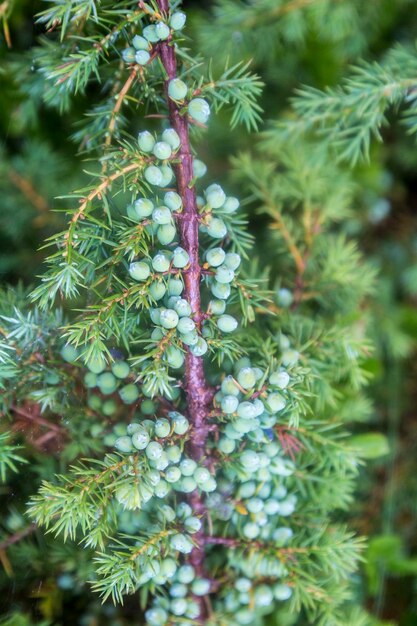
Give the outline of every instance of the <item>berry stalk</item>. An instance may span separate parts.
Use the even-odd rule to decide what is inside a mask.
[[[167,94],[169,82],[177,77],[177,67],[175,51],[169,39],[159,43],[159,51],[162,62],[167,74],[166,93],[169,110],[170,124],[179,135],[181,144],[176,156],[178,161],[174,166],[177,183],[177,190],[183,200],[183,211],[178,217],[181,246],[187,251],[190,260],[188,269],[184,272],[185,296],[191,307],[194,320],[198,329],[201,330],[202,317],[200,288],[202,272],[199,259],[199,217],[195,189],[193,183],[193,159],[190,147],[188,121],[186,116],[181,115],[178,105]],[[206,381],[202,357],[195,356],[187,349],[185,365],[185,392],[187,397],[188,411],[192,427],[189,450],[191,457],[198,461],[204,456],[209,427],[207,419],[213,393]],[[194,536],[197,544],[191,555],[191,562],[200,577],[203,571],[204,551],[204,530]],[[190,495],[190,502],[195,513],[204,516],[205,510],[203,498],[196,491]],[[158,0],[158,5],[162,13],[169,13],[169,0]],[[205,604],[201,601],[202,613]]]

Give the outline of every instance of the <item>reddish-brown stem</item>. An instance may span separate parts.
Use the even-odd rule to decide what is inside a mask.
[[[190,261],[188,269],[184,273],[185,290],[184,295],[191,305],[192,313],[198,329],[201,329],[202,318],[200,288],[202,271],[199,259],[199,217],[193,180],[193,160],[190,147],[188,121],[185,115],[181,115],[178,105],[166,95],[169,111],[170,124],[179,135],[181,144],[176,156],[176,162],[173,166],[176,175],[177,189],[183,201],[183,211],[177,218],[180,235],[181,245],[188,253]],[[206,381],[202,358],[195,356],[187,349],[185,369],[185,382],[184,387],[187,399],[188,412],[192,425],[189,453],[196,461],[201,461],[205,455],[206,442],[209,430],[207,419],[212,398],[212,391]],[[177,67],[175,50],[171,42],[167,40],[160,43],[158,47],[161,60],[167,74],[166,91],[169,81],[177,77]],[[198,574],[203,576],[203,567],[205,552],[205,538],[203,531],[194,535],[196,545],[190,559]],[[195,491],[190,497],[190,502],[195,513],[204,517],[205,513],[204,499]],[[158,6],[161,13],[167,15],[169,10],[169,0],[158,0]],[[207,612],[206,603],[200,601],[200,623],[204,623]]]

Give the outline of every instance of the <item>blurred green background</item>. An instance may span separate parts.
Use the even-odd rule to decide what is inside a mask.
[[[385,434],[376,450],[368,450],[369,462],[362,472],[350,522],[355,530],[369,537],[365,563],[355,582],[358,599],[374,617],[388,624],[407,626],[417,625],[417,363],[417,150],[414,142],[396,122],[393,113],[392,124],[383,131],[384,143],[372,146],[371,161],[354,168],[355,210],[344,229],[359,240],[362,250],[378,270],[377,292],[366,308],[375,349],[366,366],[373,377],[367,393],[372,401],[367,429]],[[3,284],[31,286],[37,279],[46,250],[39,247],[45,239],[62,227],[65,217],[55,209],[55,197],[80,186],[86,166],[72,137],[88,103],[100,100],[99,90],[92,90],[77,98],[71,111],[61,113],[45,105],[32,80],[36,65],[34,49],[41,30],[32,17],[41,9],[41,3],[18,0],[0,5],[3,22],[0,57],[0,275]],[[286,119],[295,90],[305,83],[320,88],[335,84],[361,59],[376,60],[398,42],[413,46],[417,33],[417,4],[412,0],[334,1],[330,11],[328,2],[300,2],[289,11],[247,22],[228,20],[228,6],[238,2],[185,1],[189,14],[190,47],[213,58],[213,65],[253,58],[252,67],[266,83],[262,100],[266,130],[270,120]],[[134,606],[127,605],[120,616],[110,605],[100,610],[98,600],[92,601],[86,588],[73,589],[74,581],[64,574],[33,588],[30,567],[40,572],[46,564],[39,562],[39,552],[28,546],[20,552],[20,570],[10,563],[6,537],[21,526],[20,513],[3,520],[0,538],[0,615],[15,606],[30,611],[36,605],[35,624],[51,619],[68,626],[88,608],[89,624],[122,624],[127,615],[130,624],[135,623]],[[217,116],[201,145],[201,156],[220,181],[230,167],[230,157],[242,150],[252,150],[255,138],[240,128],[230,132],[227,113]],[[250,225],[261,243],[265,220],[253,214]],[[330,16],[325,29],[312,8],[325,3]],[[30,622],[17,615],[6,622],[11,626],[28,626]],[[30,492],[17,485],[22,501]],[[31,585],[25,588],[25,570]],[[242,3],[242,16],[246,7],[252,3]],[[278,4],[295,5],[296,0]],[[261,244],[256,254],[263,257]]]

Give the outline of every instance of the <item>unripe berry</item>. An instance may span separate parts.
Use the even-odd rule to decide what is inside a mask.
[[[92,372],[87,372],[84,376],[83,381],[84,379],[84,385],[88,388],[93,388],[97,386],[97,375]]]
[[[235,275],[233,270],[229,268],[224,265],[222,265],[216,269],[215,278],[217,282],[225,284],[230,283],[233,281]]]
[[[179,317],[188,317],[190,316],[192,312],[191,307],[188,301],[182,298],[180,298],[180,299],[176,301],[173,308],[178,313]]]
[[[216,184],[212,184],[206,189],[205,193],[208,204],[214,209],[220,208],[224,203],[226,199],[226,195],[220,185]]]
[[[163,438],[167,437],[169,435],[171,428],[170,423],[167,419],[163,418],[156,419],[154,432],[156,437]]]
[[[270,413],[275,413],[284,409],[286,405],[286,401],[284,397],[278,393],[270,393],[267,398],[265,405],[267,409]]]
[[[193,159],[193,173],[196,178],[200,178],[204,176],[207,172],[207,167],[204,162],[198,159]]]
[[[66,362],[73,363],[77,358],[79,353],[76,347],[73,346],[69,344],[66,344],[66,345],[62,347],[60,352],[61,356]],[[90,371],[94,371],[89,366]],[[105,362],[104,361],[104,365],[103,370],[105,366]],[[101,373],[99,372],[94,372],[97,373]]]
[[[251,450],[244,450],[240,456],[240,460],[244,468],[251,472],[256,471],[259,467],[259,459],[257,453]]]
[[[285,288],[282,288],[278,290],[276,298],[278,305],[282,307],[286,308],[290,307],[293,302],[293,295],[291,291]]]
[[[195,328],[195,322],[189,317],[183,317],[178,320],[177,328],[180,333],[185,334],[192,332]]]
[[[218,448],[222,453],[227,454],[231,454],[235,449],[236,445],[235,441],[226,437],[221,437],[218,443]]]
[[[145,453],[149,460],[158,460],[161,456],[163,452],[163,448],[162,447],[158,442],[153,441],[148,444],[146,448]]]
[[[148,131],[143,131],[138,134],[138,144],[141,151],[148,153],[152,151],[155,144],[155,139],[153,135]]]
[[[258,536],[260,532],[260,528],[257,524],[252,522],[249,522],[244,525],[242,530],[245,537],[249,539],[254,539]]]
[[[163,22],[158,22],[155,27],[156,32],[160,40],[165,40],[169,37],[170,33],[170,28]]]
[[[270,384],[281,389],[285,389],[287,386],[289,382],[290,378],[287,372],[283,371],[275,371],[270,375],[269,380]]]
[[[120,397],[125,404],[133,404],[137,400],[139,396],[139,392],[135,384],[130,384],[120,388],[119,393]]]
[[[169,346],[166,350],[165,354],[166,360],[169,366],[174,369],[180,369],[183,365],[185,360],[185,356],[183,352],[178,348],[174,346]]]
[[[165,475],[165,480],[169,483],[176,483],[181,477],[181,472],[179,468],[175,466],[171,466],[166,470]]]
[[[115,376],[120,379],[124,379],[128,376],[130,372],[130,368],[128,364],[124,361],[115,361],[111,366],[112,371],[114,375]]]
[[[168,159],[171,157],[172,151],[170,144],[165,142],[166,141],[161,141],[154,144],[153,153],[157,159],[164,160]]]
[[[160,314],[160,323],[164,328],[169,329],[175,328],[178,324],[179,320],[178,314],[172,309],[163,309]]]
[[[159,36],[156,30],[156,26],[154,25],[147,25],[143,30],[143,35],[149,42],[154,43],[158,42],[159,40]]]
[[[152,298],[157,301],[158,301],[164,297],[166,293],[166,287],[164,283],[162,282],[154,282],[150,285],[149,289],[149,293]]]
[[[166,254],[162,252],[160,252],[153,257],[152,262],[152,266],[155,271],[160,272],[165,272],[169,270],[170,264],[170,260]]]
[[[231,289],[230,284],[224,283],[218,283],[217,281],[213,281],[213,282],[210,287],[212,294],[217,298],[223,300],[225,300],[229,298],[231,291]]]
[[[210,116],[210,107],[207,101],[201,98],[194,98],[189,102],[188,107],[188,112],[191,118],[200,123],[205,124],[208,120]]]
[[[239,254],[235,253],[228,253],[225,258],[224,265],[232,270],[236,270],[240,265],[241,261],[241,258]]]
[[[170,539],[170,545],[172,549],[180,552],[184,554],[188,554],[192,551],[193,547],[192,542],[184,535],[179,533],[174,535]]]
[[[251,590],[252,586],[252,584],[250,580],[242,577],[243,578],[238,578],[235,582],[235,589],[241,593],[247,593]]]
[[[208,349],[208,345],[206,341],[203,337],[199,337],[196,343],[191,346],[190,347],[190,352],[195,356],[201,357],[202,356],[206,353]]]
[[[210,581],[206,579],[199,578],[199,579],[194,580],[191,586],[192,593],[198,596],[204,596],[208,594],[210,590]]]
[[[180,469],[183,476],[192,476],[196,470],[197,468],[197,464],[193,459],[187,458],[183,459],[180,463]]]
[[[197,483],[199,485],[203,484],[208,481],[211,477],[211,475],[208,469],[204,467],[198,467],[195,471],[193,475],[193,476]]]
[[[176,434],[182,435],[187,432],[189,427],[189,423],[187,419],[182,415],[176,412],[171,412],[169,415],[173,422],[173,427]]]
[[[181,583],[174,583],[171,587],[169,591],[170,596],[174,598],[185,597],[187,596],[188,590],[187,586]]]
[[[189,257],[188,252],[181,247],[177,247],[173,252],[173,256],[172,261],[174,267],[181,269],[185,267],[189,264]]]
[[[180,101],[184,100],[187,94],[188,89],[186,84],[179,78],[175,78],[169,82],[168,89],[168,94],[170,98],[176,101]]]
[[[162,559],[160,565],[160,573],[167,577],[168,579],[172,578],[175,574],[177,570],[177,564],[175,560],[169,557]]]
[[[167,245],[173,242],[177,236],[177,231],[175,225],[171,223],[167,223],[169,224],[164,224],[159,226],[156,233],[158,241],[163,245]]]
[[[164,199],[164,201],[166,205],[172,211],[179,211],[182,207],[183,205],[181,197],[179,194],[173,191],[169,191],[165,194]]]
[[[180,296],[184,289],[184,285],[181,279],[177,278],[170,278],[168,281],[167,287],[167,291],[170,296]]]
[[[171,224],[172,220],[171,212],[168,207],[164,206],[159,206],[153,210],[152,214],[152,218],[157,225],[162,225]]]
[[[214,492],[217,488],[217,484],[216,480],[212,477],[210,477],[206,482],[198,486],[200,487],[202,491],[204,491],[208,493]]]
[[[222,206],[222,212],[229,214],[236,212],[239,207],[240,204],[238,199],[234,197],[227,197],[223,205]]]
[[[205,257],[208,264],[213,267],[217,267],[221,266],[224,261],[226,257],[226,254],[222,248],[217,247],[211,249],[207,251]]]
[[[137,430],[132,436],[132,443],[135,448],[139,450],[142,450],[146,448],[149,443],[150,439],[149,433],[144,428],[140,428],[140,430]]]
[[[124,437],[119,437],[115,442],[115,448],[119,451],[125,453],[129,453],[133,450],[132,442],[131,438],[128,436],[122,436]]]
[[[212,216],[207,226],[207,234],[216,239],[220,239],[224,238],[227,234],[227,228],[223,220]]]
[[[249,367],[244,367],[240,369],[237,375],[237,380],[241,387],[246,390],[250,389],[254,387],[256,383],[256,374],[253,368]]]
[[[244,402],[240,402],[238,406],[237,411],[238,416],[243,418],[250,419],[254,419],[256,416],[256,409],[252,402],[248,401],[242,401]]]
[[[238,321],[232,316],[227,314],[223,314],[218,318],[217,322],[217,326],[219,330],[225,333],[229,333],[235,331],[238,325]]]
[[[289,599],[292,595],[292,589],[288,586],[284,584],[278,584],[274,585],[273,590],[274,596],[276,600],[283,601]]]
[[[141,430],[142,426],[139,423],[133,422],[129,424],[128,424],[126,428],[127,433],[128,435],[132,435],[136,432],[140,430]]]
[[[195,478],[189,477],[183,477],[179,482],[180,491],[184,493],[190,493],[197,489],[197,484],[194,479]]]
[[[224,394],[228,395],[229,394],[237,396],[239,396],[240,392],[233,377],[229,375],[229,376],[225,377],[221,385],[221,390]]]
[[[182,456],[182,452],[179,446],[175,445],[171,445],[166,449],[166,453],[168,460],[172,463],[178,463],[180,460]]]
[[[171,487],[166,481],[162,480],[155,486],[154,492],[155,496],[162,499],[166,497],[171,490]]]
[[[163,142],[167,143],[174,151],[178,149],[179,148],[181,143],[180,138],[178,134],[175,129],[171,128],[169,128],[164,130],[162,134],[162,138]]]
[[[186,564],[181,566],[180,566],[177,572],[177,577],[180,582],[187,585],[193,581],[195,577],[195,571],[193,566]]]
[[[136,50],[146,50],[146,52],[149,48],[149,44],[147,40],[143,37],[139,35],[135,35],[132,41],[132,44]]]
[[[127,47],[129,48],[125,48],[122,52],[122,56],[123,60],[127,63],[134,63],[135,61],[135,56],[136,52],[134,48],[132,47]]]
[[[223,300],[212,299],[209,303],[208,308],[208,312],[213,314],[215,315],[219,315],[223,314],[226,309],[226,304]]]
[[[107,395],[112,394],[116,390],[117,386],[117,381],[115,377],[112,373],[108,372],[103,372],[105,373],[100,374],[98,378],[98,386],[103,394]]]
[[[195,331],[191,331],[193,332],[186,333],[181,335],[181,339],[184,344],[188,346],[193,346],[197,344],[199,337],[197,332]]]
[[[169,22],[170,25],[173,30],[182,30],[186,22],[186,14],[180,11],[175,11],[171,16]]]
[[[234,395],[227,395],[222,398],[221,403],[221,407],[222,411],[226,414],[233,414],[236,410],[238,406],[239,402],[238,398]]]
[[[150,273],[150,269],[149,265],[145,262],[132,262],[129,267],[129,273],[131,277],[135,280],[140,282],[145,280],[149,277]]]
[[[156,166],[152,165],[150,165],[145,169],[144,174],[146,180],[151,184],[157,186],[161,186],[162,180],[163,182],[163,177],[161,169]]]
[[[162,179],[160,183],[159,184],[160,187],[167,187],[171,182],[173,178],[174,174],[172,168],[168,165],[162,165],[161,164],[160,169],[162,175]]]
[[[146,611],[145,616],[146,621],[149,626],[164,626],[168,620],[168,613],[164,609],[157,607],[150,609]]]
[[[143,66],[147,64],[151,58],[149,52],[146,50],[138,50],[135,55],[135,60],[139,65]]]

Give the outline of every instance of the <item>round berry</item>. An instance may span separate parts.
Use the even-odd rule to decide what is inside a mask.
[[[259,527],[256,523],[252,522],[247,522],[243,527],[242,531],[243,531],[244,536],[249,539],[254,539],[258,536],[260,532],[260,528]]]
[[[280,389],[284,389],[287,387],[290,380],[290,377],[287,372],[283,371],[276,371],[270,374],[269,380],[270,384]]]
[[[171,490],[171,487],[166,481],[162,480],[155,486],[154,492],[155,496],[162,499],[166,497]]]
[[[222,212],[229,214],[236,212],[239,207],[240,204],[238,199],[234,197],[227,197],[223,205],[222,206]]]
[[[183,365],[185,360],[185,356],[182,350],[173,346],[169,346],[166,350],[165,354],[166,360],[169,366],[174,369],[180,369]]]
[[[189,317],[181,317],[177,325],[178,331],[183,334],[186,334],[192,332],[195,328],[195,322]]]
[[[187,585],[193,581],[195,577],[195,571],[193,566],[191,565],[186,564],[181,566],[180,566],[177,572],[177,577],[180,582]]]
[[[170,264],[170,260],[166,254],[162,252],[160,252],[153,257],[152,262],[152,266],[155,271],[160,272],[165,272],[169,270]]]
[[[254,387],[256,383],[256,374],[253,368],[249,367],[244,367],[240,369],[237,375],[237,380],[241,387],[246,390],[250,389]]]
[[[146,50],[138,50],[135,55],[135,60],[138,64],[143,66],[147,64],[151,58],[149,52]]]
[[[191,588],[193,594],[199,596],[204,596],[208,594],[210,590],[210,581],[206,579],[198,578],[199,579],[195,579],[192,583]]]
[[[145,453],[149,460],[158,460],[161,456],[163,452],[163,448],[162,447],[158,442],[153,441],[148,444],[146,448]]]
[[[173,242],[177,236],[177,232],[176,228],[174,224],[170,223],[171,224],[164,224],[159,226],[157,230],[157,238],[159,242],[163,245],[167,245]]]
[[[202,178],[207,172],[207,166],[201,160],[197,159],[193,159],[193,173],[196,178]]]
[[[224,313],[226,309],[226,304],[223,300],[212,299],[209,303],[208,308],[208,312],[213,314],[216,315],[220,315]]]
[[[173,296],[180,296],[182,293],[184,289],[184,285],[181,279],[177,278],[171,278],[168,280],[167,289],[168,295]]]
[[[186,299],[180,298],[175,302],[174,306],[174,310],[178,313],[179,317],[190,316],[192,312],[191,307],[189,303]]]
[[[150,285],[149,289],[149,293],[152,298],[156,301],[158,301],[164,297],[166,293],[166,287],[164,283],[162,282],[154,282]]]
[[[79,353],[76,347],[73,346],[69,344],[67,344],[62,347],[60,352],[61,356],[66,362],[73,363],[77,358]],[[92,372],[97,373],[101,373],[99,372],[94,372],[89,365],[87,365]],[[104,361],[104,365],[103,369],[104,369],[105,365]]]
[[[281,394],[277,393],[270,393],[267,398],[265,404],[267,410],[271,413],[275,413],[284,409],[286,405],[286,400]]]
[[[170,33],[170,28],[163,22],[158,22],[155,27],[156,34],[158,35],[159,40],[165,40],[169,37]]]
[[[134,48],[132,47],[127,47],[129,48],[125,48],[122,52],[122,56],[123,60],[127,63],[134,63],[135,61],[135,56],[136,52]]]
[[[224,265],[232,270],[236,270],[240,265],[241,261],[241,258],[239,254],[235,253],[228,253],[225,258]]]
[[[225,300],[229,298],[231,291],[231,289],[230,284],[220,283],[216,282],[218,281],[213,281],[210,288],[213,295],[218,299]]]
[[[172,220],[171,212],[167,206],[161,206],[154,209],[152,213],[152,218],[155,223],[159,225],[163,225],[170,224]]]
[[[150,273],[150,268],[147,262],[134,262],[130,264],[129,269],[129,273],[131,277],[135,280],[140,282],[145,280],[149,277]]]
[[[238,325],[238,321],[232,316],[227,314],[223,314],[218,318],[217,322],[217,326],[221,331],[225,333],[229,333],[235,331]]]
[[[212,217],[209,222],[207,226],[207,233],[213,238],[220,239],[224,238],[227,234],[227,228],[223,220],[219,218]]]
[[[167,457],[171,463],[177,463],[181,460],[182,452],[179,446],[175,445],[172,445],[168,447],[166,451]]]
[[[221,403],[221,408],[224,413],[229,414],[234,414],[237,409],[239,402],[238,398],[234,395],[227,395],[222,398]]]
[[[160,166],[160,170],[162,175],[162,179],[160,183],[159,184],[160,187],[167,187],[171,182],[173,178],[174,174],[172,168],[168,165],[165,164]]]
[[[189,264],[189,257],[188,252],[181,247],[177,247],[173,252],[173,256],[172,261],[174,267],[181,269],[185,267]]]
[[[181,29],[185,26],[186,20],[186,14],[180,11],[175,11],[171,16],[169,22],[170,25],[173,30],[183,30]]]
[[[128,436],[123,436],[118,438],[117,438],[114,445],[118,451],[125,453],[129,453],[131,452],[133,448],[132,443],[132,439]]]
[[[92,372],[87,372],[84,376],[84,383],[87,388],[93,388],[97,386],[97,375]]]
[[[124,361],[115,361],[111,366],[112,371],[114,375],[115,376],[120,379],[125,379],[130,373],[130,368],[128,364]]]
[[[190,347],[190,352],[195,356],[201,357],[202,356],[206,353],[208,349],[208,345],[206,340],[202,337],[199,337],[196,343],[191,346]]]
[[[191,118],[200,123],[205,124],[208,120],[210,116],[210,107],[207,101],[202,98],[194,98],[189,102],[188,107],[188,112]]]
[[[186,84],[179,78],[175,78],[169,82],[168,89],[168,94],[170,98],[176,101],[180,101],[184,100],[187,94],[188,89]]]
[[[171,149],[175,151],[179,148],[181,143],[180,138],[178,134],[175,129],[171,128],[170,128],[163,130],[162,136],[162,140],[171,147]]]
[[[139,35],[135,35],[132,41],[132,44],[136,50],[148,50],[149,48],[149,44],[147,40],[143,37]]]
[[[146,180],[149,183],[156,186],[161,186],[162,180],[163,182],[163,177],[161,169],[154,165],[150,165],[145,169],[144,174]]]
[[[274,596],[276,600],[283,601],[289,599],[292,595],[292,589],[288,585],[282,584],[275,584],[273,590]]]
[[[179,320],[178,314],[172,309],[162,309],[160,315],[160,323],[164,328],[169,329],[175,328],[178,324]]]
[[[170,432],[171,428],[169,420],[168,420],[164,418],[158,418],[155,423],[155,429],[154,427],[155,436],[160,438],[164,438],[168,436]]]
[[[97,381],[99,389],[103,394],[107,395],[111,394],[116,390],[117,386],[117,381],[114,375],[110,372],[105,372],[100,374]]]
[[[226,195],[220,185],[216,184],[212,184],[206,189],[205,193],[208,204],[214,209],[220,208],[224,203],[226,199]]]
[[[164,201],[166,205],[172,211],[179,211],[181,210],[183,205],[181,197],[179,194],[173,191],[169,191],[165,194],[164,199]]]
[[[139,396],[139,392],[137,386],[134,384],[129,384],[119,389],[119,395],[122,401],[126,404],[133,404],[137,400]]]
[[[164,141],[161,141],[154,144],[153,153],[157,159],[164,160],[169,159],[172,153],[172,150],[170,144],[169,144]]]
[[[189,421],[182,415],[176,412],[172,412],[170,416],[173,422],[173,427],[176,434],[182,435],[186,433],[189,428]]]
[[[180,463],[180,469],[183,476],[192,476],[197,468],[197,464],[193,459],[185,458],[187,459],[183,459]]]
[[[146,429],[139,427],[139,429],[134,432],[132,436],[132,443],[134,447],[138,450],[142,450],[146,448],[150,440],[150,436]]]
[[[208,264],[213,267],[218,267],[222,265],[225,259],[226,255],[225,251],[221,247],[217,247],[211,249],[207,251],[205,257]]]
[[[164,626],[168,620],[168,613],[163,609],[159,607],[154,607],[156,608],[151,608],[146,611],[145,616],[146,621],[149,626]]]
[[[156,30],[156,26],[154,25],[147,25],[143,30],[143,35],[149,42],[154,43],[158,42],[159,40],[159,36]]]
[[[148,131],[143,131],[138,134],[138,143],[140,150],[147,153],[152,152],[153,148],[155,144],[155,139],[153,135]]]
[[[235,450],[236,446],[236,442],[233,440],[226,437],[221,437],[218,443],[218,447],[221,452],[225,454],[230,454]]]

